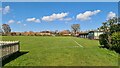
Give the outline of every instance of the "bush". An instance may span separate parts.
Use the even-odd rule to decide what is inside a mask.
[[[107,34],[101,34],[99,37],[99,42],[101,46],[102,44],[105,48],[109,48],[110,47],[107,42],[108,38]]]
[[[112,34],[112,49],[120,53],[120,32],[115,32],[113,33]]]

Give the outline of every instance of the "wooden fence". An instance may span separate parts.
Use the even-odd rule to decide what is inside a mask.
[[[1,55],[0,53],[0,58],[4,59],[17,52],[19,52],[20,48],[19,41],[0,41],[0,51]]]

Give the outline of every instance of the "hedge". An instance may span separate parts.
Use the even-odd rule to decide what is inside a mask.
[[[112,49],[120,53],[120,32],[115,32],[113,33],[112,34]]]
[[[101,34],[99,37],[99,41],[100,45],[104,46],[105,48],[109,48],[109,46],[107,42],[108,38],[107,34]]]

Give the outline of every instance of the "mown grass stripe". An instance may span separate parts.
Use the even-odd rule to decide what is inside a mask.
[[[81,45],[76,41],[72,39],[78,46],[83,47],[82,45]]]

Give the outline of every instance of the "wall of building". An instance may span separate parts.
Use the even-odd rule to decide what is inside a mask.
[[[99,39],[99,36],[104,33],[102,32],[94,32],[94,39]]]

